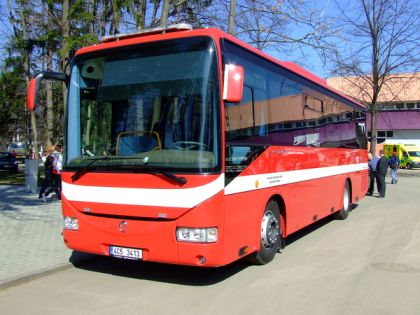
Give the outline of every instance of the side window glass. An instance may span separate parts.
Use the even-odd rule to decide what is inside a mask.
[[[225,119],[226,141],[237,140],[243,140],[247,138],[252,135],[254,126],[254,116],[253,93],[251,87],[244,86],[243,93],[243,97],[241,103],[225,103]]]

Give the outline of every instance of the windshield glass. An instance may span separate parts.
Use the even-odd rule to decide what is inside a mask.
[[[420,157],[420,151],[409,151],[408,154],[412,157]]]
[[[220,170],[220,139],[216,50],[210,38],[191,38],[140,45],[89,57],[81,57],[73,64],[69,94],[67,141],[67,154],[64,167],[69,170],[77,170],[86,166],[93,158],[108,157],[99,160],[91,165],[96,170],[131,171],[145,165],[158,169],[174,171],[199,173],[204,172],[215,172]]]

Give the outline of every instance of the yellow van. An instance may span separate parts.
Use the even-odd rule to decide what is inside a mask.
[[[400,168],[406,168],[410,169],[414,167],[420,167],[420,147],[413,144],[384,144],[383,148],[385,156],[390,159],[394,152],[395,152],[400,161]]]

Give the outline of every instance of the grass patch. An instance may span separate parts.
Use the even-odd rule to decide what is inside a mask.
[[[25,176],[23,171],[19,170],[19,172],[1,171],[0,172],[0,184],[3,185],[24,185],[25,181]]]
[[[23,165],[19,165],[19,170],[20,171],[16,172],[5,170],[0,170],[0,185],[24,185],[25,183],[25,178],[24,167]],[[44,178],[44,172],[43,167],[40,167],[38,173],[39,174],[38,179],[38,186],[41,186],[43,182]]]

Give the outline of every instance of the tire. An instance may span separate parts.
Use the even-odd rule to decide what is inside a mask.
[[[411,163],[407,163],[406,166],[407,169],[412,169],[413,167]]]
[[[344,220],[348,217],[351,207],[351,194],[350,185],[348,181],[347,180],[344,186],[342,198],[342,206],[341,210],[336,213],[336,219],[340,220]]]
[[[260,249],[256,252],[247,257],[252,264],[262,265],[266,264],[273,260],[277,252],[283,243],[282,240],[282,235],[280,219],[280,213],[278,203],[272,200],[271,199],[265,207],[263,215],[261,219],[260,230]]]

